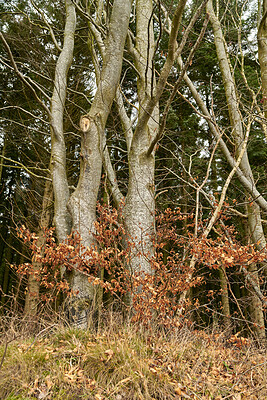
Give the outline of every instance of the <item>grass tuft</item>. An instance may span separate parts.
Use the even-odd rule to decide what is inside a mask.
[[[147,330],[141,327],[120,324],[113,315],[108,324],[97,330],[83,331],[62,326],[57,326],[41,335],[17,337],[6,345],[6,339],[0,344],[0,357],[3,361],[0,373],[0,399],[5,400],[37,399],[58,400],[85,400],[178,399],[204,399],[263,400],[267,399],[266,380],[266,355],[263,349],[257,349],[247,340],[224,342],[219,335],[185,329],[169,334],[155,330]]]

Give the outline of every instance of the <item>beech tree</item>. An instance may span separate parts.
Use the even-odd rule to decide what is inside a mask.
[[[168,128],[170,111],[177,110],[177,102],[181,102],[184,135],[189,135],[189,127],[183,113],[185,106],[195,118],[191,147],[180,149],[180,126],[175,121],[174,150],[170,151],[170,165],[162,167],[183,184],[186,218],[194,214],[194,223],[188,225],[183,219],[184,231],[189,246],[184,246],[183,262],[187,269],[185,289],[177,298],[181,313],[189,293],[188,289],[197,275],[197,266],[203,261],[197,248],[200,240],[207,241],[215,234],[217,225],[227,235],[227,227],[220,218],[228,194],[234,197],[234,184],[238,186],[246,205],[242,212],[232,207],[233,212],[245,219],[251,241],[264,253],[266,246],[263,224],[263,216],[267,209],[267,203],[257,179],[249,154],[249,137],[256,126],[266,134],[264,82],[265,71],[264,50],[266,10],[263,2],[258,24],[259,59],[261,68],[263,99],[259,102],[259,87],[252,88],[246,76],[242,37],[242,17],[245,5],[237,4],[231,21],[237,33],[235,40],[235,65],[226,39],[223,22],[229,15],[211,0],[195,1],[114,0],[112,4],[103,0],[86,1],[74,0],[59,1],[61,23],[55,23],[52,4],[31,0],[26,8],[23,2],[13,0],[18,13],[45,32],[43,42],[47,52],[52,51],[49,74],[39,73],[29,61],[22,63],[6,33],[0,34],[5,51],[2,65],[19,78],[22,86],[30,91],[41,115],[49,124],[51,139],[47,141],[50,153],[46,163],[48,169],[38,232],[41,246],[45,246],[42,229],[50,224],[51,216],[47,211],[48,203],[54,202],[53,222],[59,246],[67,245],[70,235],[80,234],[80,253],[84,255],[84,266],[92,262],[91,250],[97,251],[96,229],[97,213],[97,202],[100,198],[102,173],[108,183],[104,195],[111,195],[111,204],[121,211],[121,222],[124,226],[124,245],[129,250],[123,266],[134,277],[140,279],[140,285],[129,294],[129,307],[134,295],[142,293],[143,287],[155,272],[157,230],[155,216],[156,200],[161,194],[154,185],[159,149],[165,158],[166,150],[161,144]],[[78,264],[69,269],[62,265],[61,274],[68,277],[70,287],[76,295],[68,298],[67,307],[70,318],[79,327],[86,328],[89,314],[99,307],[101,300],[99,286],[92,284],[90,270]],[[216,96],[213,92],[212,81],[205,90],[205,99],[201,85],[193,76],[197,68],[195,57],[206,39],[213,44],[217,84],[227,106],[220,116]],[[258,270],[255,263],[242,270],[252,287],[251,315],[259,338],[265,338],[264,327],[263,295],[261,291],[261,270],[266,273],[266,263],[262,259]],[[229,328],[231,308],[228,292],[228,264],[222,262],[219,271],[225,327]],[[38,287],[34,273],[29,279],[26,311],[36,310]],[[210,176],[221,159],[229,164],[225,171],[216,172],[220,179],[220,185],[212,185]],[[205,130],[210,133],[208,150],[199,132]],[[124,163],[128,174],[126,182],[120,182],[119,175]],[[176,187],[172,201],[175,207],[181,206]],[[6,159],[4,146],[1,147],[1,174]],[[70,93],[80,94],[79,100],[71,105]],[[241,101],[244,89],[248,94],[245,108]],[[194,170],[194,159],[202,160],[199,168]],[[68,146],[74,139],[73,154],[71,158]],[[73,179],[67,169],[72,162],[74,172]],[[175,157],[183,173],[173,167]],[[76,62],[80,51],[82,69]],[[208,210],[203,218],[203,203]],[[203,153],[208,154],[206,168]],[[66,139],[71,125],[71,139]],[[33,269],[37,272],[40,266],[37,262]],[[123,163],[118,160],[124,150]],[[242,90],[236,82],[242,80]],[[98,271],[99,277],[103,278],[103,272]],[[73,82],[80,72],[74,87]],[[109,128],[114,123],[114,132]],[[230,247],[234,245],[229,237]],[[93,94],[88,100],[90,90]]]

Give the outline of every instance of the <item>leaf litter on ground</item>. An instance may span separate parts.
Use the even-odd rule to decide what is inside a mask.
[[[21,399],[74,400],[82,399],[92,400],[171,399],[200,399],[263,400],[267,400],[267,388],[266,353],[264,349],[259,349],[249,340],[244,338],[223,340],[220,334],[209,334],[203,331],[182,330],[168,335],[164,333],[120,327],[121,329],[96,334],[72,329],[62,329],[44,338],[35,339],[32,345],[29,340],[17,339],[8,346],[0,375],[0,399]],[[0,357],[4,350],[4,342],[0,348]]]

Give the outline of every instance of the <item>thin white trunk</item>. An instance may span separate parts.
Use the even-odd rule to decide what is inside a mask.
[[[239,106],[239,101],[234,76],[232,72],[228,55],[225,45],[225,41],[219,20],[214,11],[211,0],[209,0],[207,4],[207,12],[209,13],[214,35],[214,40],[218,59],[223,81],[228,108],[233,140],[235,145],[235,151],[238,157],[241,153],[242,145],[244,141],[244,136],[243,123]],[[246,192],[246,197],[249,204],[249,217],[248,219],[249,229],[252,236],[252,240],[260,249],[265,248],[266,242],[261,221],[260,209],[258,205],[255,201],[251,200],[248,192]],[[240,163],[240,168],[249,181],[254,185],[254,180],[247,153],[245,150]],[[263,319],[263,313],[261,305],[259,310],[251,315],[260,319],[254,322],[259,325]]]
[[[233,139],[235,146],[236,155],[238,156],[244,140],[244,136],[243,123],[239,106],[239,100],[237,94],[237,90],[233,73],[231,71],[229,58],[226,50],[224,37],[221,29],[220,22],[216,16],[213,9],[211,0],[207,3],[207,11],[210,16],[210,20],[213,28],[215,44],[224,85],[226,98],[228,107]],[[261,249],[265,248],[266,242],[261,220],[260,208],[257,203],[250,198],[250,194],[246,191],[247,200],[250,204],[251,210],[248,221],[253,241]],[[246,150],[240,164],[240,168],[245,176],[250,181],[252,186],[255,186],[254,178],[249,161],[247,152]]]
[[[223,139],[221,138],[221,134],[213,120],[204,102],[201,97],[196,88],[186,73],[184,75],[184,80],[191,92],[193,97],[197,104],[203,114],[203,117],[206,118],[211,132],[214,138],[219,141],[220,147],[225,157],[231,168],[233,168],[236,164],[236,160],[231,154]],[[254,183],[246,177],[241,169],[237,167],[236,174],[241,184],[243,185],[245,190],[247,190],[255,201],[260,207],[263,211],[267,212],[267,202],[265,199],[257,189]],[[178,60],[180,66],[182,67],[183,63],[180,57]]]

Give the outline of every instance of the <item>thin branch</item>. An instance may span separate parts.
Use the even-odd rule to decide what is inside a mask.
[[[106,139],[104,136],[103,151],[103,162],[105,170],[107,174],[109,184],[113,198],[117,207],[119,206],[119,205],[122,201],[124,197],[119,188],[119,187],[115,171],[114,170],[111,162],[109,153],[108,148],[106,144]]]
[[[223,203],[225,199],[227,190],[232,179],[238,168],[240,164],[247,147],[248,137],[249,137],[250,129],[252,121],[253,120],[249,119],[246,130],[246,133],[242,147],[235,165],[232,169],[230,173],[227,178],[223,188],[222,191],[219,202],[210,220],[208,225],[203,234],[204,237],[207,237],[216,221],[219,214],[223,205]]]
[[[44,179],[50,181],[52,179],[44,176],[38,175],[31,171],[30,168],[26,167],[25,165],[20,162],[4,156],[2,155],[0,155],[0,157],[4,160],[17,164],[17,167],[15,166],[7,165],[3,165],[4,167],[20,168],[24,169],[27,173],[36,178],[39,178]],[[50,171],[51,170],[47,169],[42,170],[50,173]],[[36,167],[31,167],[34,168]]]
[[[12,109],[16,109],[20,110],[26,114],[27,114],[32,117],[36,120],[38,119],[39,120],[45,124],[49,125],[49,122],[34,114],[33,114],[25,109],[19,106],[11,105],[13,106],[8,106],[2,107],[1,106],[0,111],[10,109],[10,108]],[[6,120],[8,120],[7,118]]]
[[[118,87],[116,93],[116,99],[115,97],[117,108],[122,126],[124,131],[124,134],[126,139],[127,147],[128,151],[130,151],[133,135],[132,122],[127,114],[123,101],[123,97],[124,95],[120,87]],[[129,104],[134,107],[135,106],[130,103]]]
[[[247,279],[250,283],[255,293],[258,297],[264,306],[267,307],[267,302],[266,298],[262,293],[259,287],[255,282],[251,275],[244,266],[241,266],[241,270],[244,274]]]
[[[32,85],[32,84],[37,87],[44,96],[50,101],[50,99],[44,91],[35,83],[29,78],[25,79],[27,78],[20,72],[14,59],[11,50],[2,33],[0,31],[0,37],[7,51],[13,67],[15,72],[28,88],[30,88],[39,104],[43,107],[49,116],[51,116],[50,110],[49,109],[41,99],[40,99]]]
[[[42,18],[50,33],[50,35],[55,46],[58,51],[61,52],[62,50],[62,49],[59,45],[59,44],[56,39],[54,32],[51,26],[48,22],[43,11],[38,7],[34,1],[35,0],[30,0],[31,2],[31,3],[36,10],[42,17]]]
[[[211,155],[209,161],[207,169],[206,175],[201,185],[197,188],[196,197],[196,203],[195,222],[195,231],[194,233],[195,237],[197,236],[198,224],[199,203],[199,195],[201,190],[202,190],[208,179],[211,168],[211,164],[213,160],[215,153],[216,150],[219,144],[220,138],[219,138],[216,143],[214,147]]]
[[[199,36],[196,42],[191,50],[189,55],[180,73],[179,77],[174,86],[171,94],[164,109],[164,110],[161,123],[158,131],[156,135],[150,144],[150,145],[147,152],[147,156],[149,156],[152,152],[157,142],[161,139],[164,134],[165,126],[166,128],[166,123],[170,107],[178,90],[178,89],[182,82],[185,74],[193,58],[195,53],[201,42],[205,33],[208,24],[209,18],[207,14],[202,28]]]
[[[247,143],[250,131],[252,121],[253,120],[249,119],[247,126],[245,138],[238,158],[235,165],[232,169],[227,178],[223,187],[219,202],[213,213],[213,214],[209,222],[202,235],[203,238],[207,238],[217,219],[223,205],[226,195],[227,190],[232,179],[237,170],[245,152],[247,147]],[[193,254],[190,261],[189,270],[190,271],[186,280],[186,284],[190,282],[192,278],[195,265],[197,261],[197,257]],[[181,294],[179,301],[180,310],[179,315],[182,313],[182,307],[185,301],[188,291]]]
[[[201,97],[196,88],[186,73],[185,72],[184,79],[195,100],[202,112],[202,115],[196,109],[193,104],[182,95],[180,94],[183,98],[198,114],[204,117],[207,121],[210,129],[213,136],[216,140],[220,137],[220,132],[216,124],[213,120],[204,102]],[[242,184],[261,208],[262,210],[267,211],[267,202],[255,186],[243,173],[239,167],[238,167],[236,171],[236,175]],[[236,161],[229,150],[226,144],[222,138],[220,138],[220,145],[221,149],[225,156],[229,164],[232,168],[236,165]],[[182,61],[179,56],[178,61],[182,66]]]

